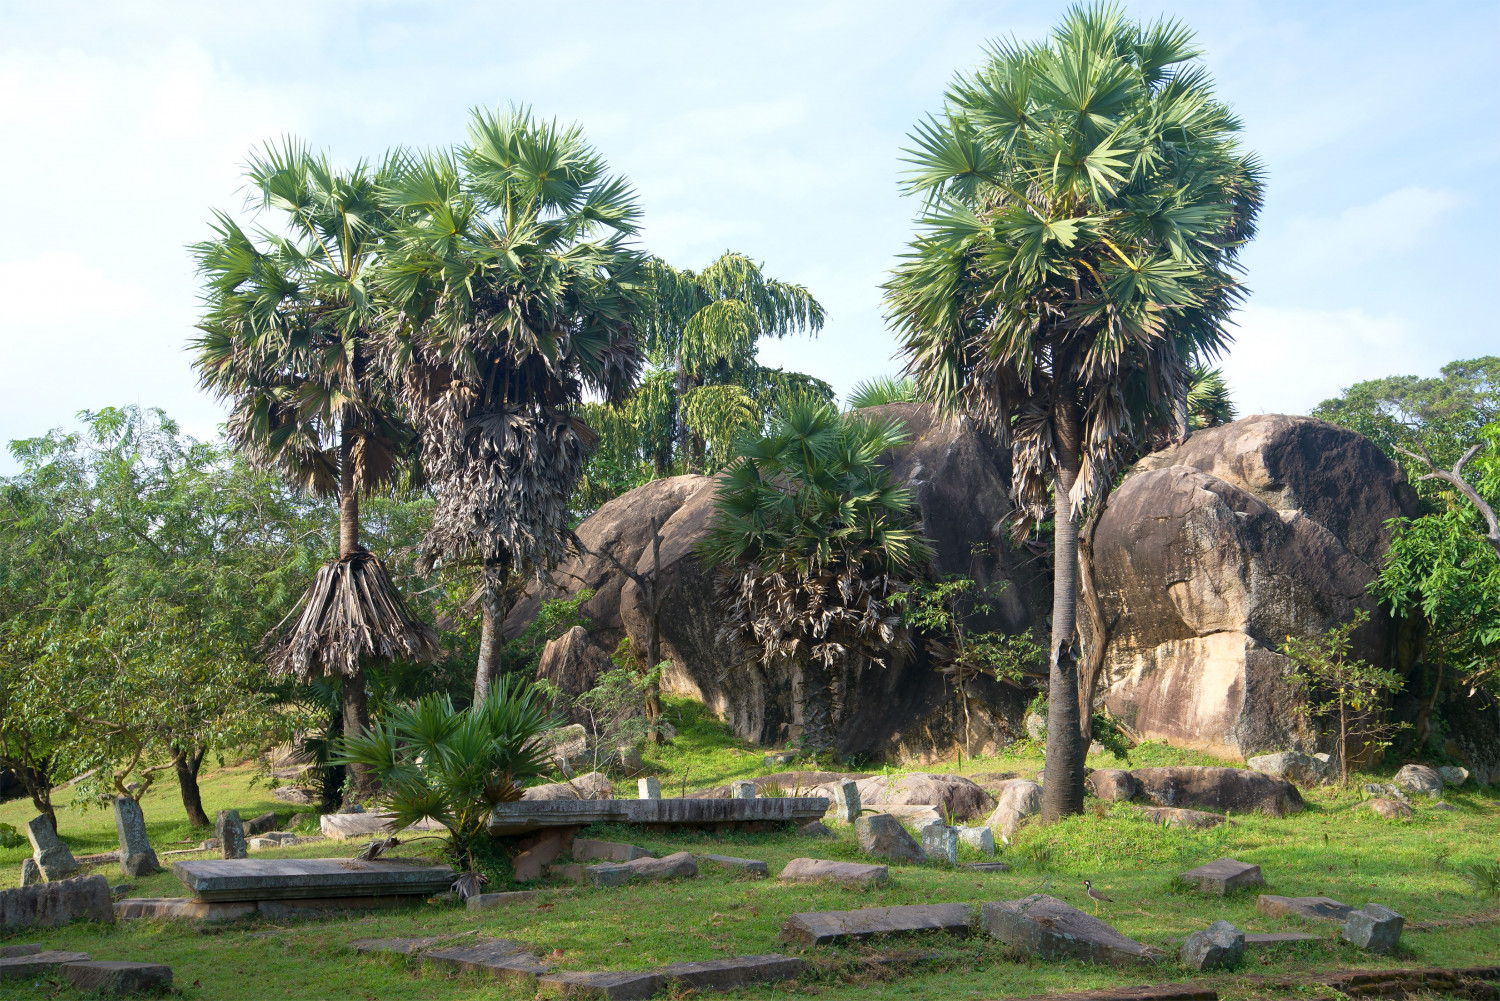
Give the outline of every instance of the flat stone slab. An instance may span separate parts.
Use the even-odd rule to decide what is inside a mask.
[[[777,877],[782,881],[801,882],[833,881],[856,887],[883,886],[889,882],[889,868],[884,865],[873,865],[804,858],[790,860]]]
[[[419,936],[421,937],[382,939],[360,939],[349,942],[349,948],[359,955],[383,954],[415,956],[425,950],[444,942],[452,940],[452,936]]]
[[[779,937],[781,941],[806,946],[821,945],[850,940],[858,940],[884,935],[936,931],[967,936],[970,930],[970,905],[959,903],[862,908],[844,911],[805,912],[793,914],[783,925]]]
[[[1226,819],[1225,815],[1188,809],[1165,807],[1147,807],[1140,811],[1143,818],[1151,822],[1170,827],[1200,829],[1216,826],[1223,823]]]
[[[546,973],[548,968],[537,959],[524,944],[504,939],[482,939],[440,948],[427,949],[421,952],[422,961],[462,971],[484,973],[506,979],[533,981],[541,974]]]
[[[572,856],[577,862],[592,861],[626,862],[641,858],[651,858],[656,857],[654,853],[635,845],[589,839],[575,838],[572,843]]]
[[[1039,893],[1018,900],[986,903],[981,910],[981,924],[995,938],[1046,960],[1078,959],[1090,962],[1124,965],[1152,961],[1159,955],[1157,951],[1120,933],[1106,923],[1055,898]]]
[[[769,875],[768,865],[765,861],[710,854],[700,857],[704,860],[731,869],[756,876],[765,877]]]
[[[1273,895],[1260,895],[1257,902],[1257,908],[1260,913],[1269,917],[1282,917],[1289,916],[1312,920],[1344,923],[1354,908],[1330,898],[1321,896],[1301,897],[1288,897]]]
[[[710,827],[724,825],[805,822],[823,817],[828,808],[828,799],[821,797],[777,797],[750,799],[526,800],[497,804],[487,822],[488,832],[495,835],[513,835],[550,827],[575,827],[598,823],[614,823],[665,826]]]
[[[541,990],[564,997],[599,999],[606,1001],[637,1001],[651,997],[665,987],[667,979],[665,975],[656,971],[589,972],[576,971],[551,973],[538,977],[538,986]]]
[[[1320,937],[1312,934],[1300,932],[1280,932],[1276,933],[1245,934],[1245,944],[1247,948],[1262,947],[1271,947],[1308,942],[1323,941]]]
[[[43,952],[41,944],[27,943],[19,943],[8,945],[0,946],[0,959],[32,955]]]
[[[148,992],[162,992],[171,987],[173,976],[171,968],[164,964],[121,961],[81,961],[64,964],[61,971],[78,991],[118,996]]]
[[[86,961],[90,958],[87,953],[55,950],[47,950],[24,955],[5,958],[0,958],[0,981],[12,979],[22,979],[45,975],[53,972],[66,963]]]
[[[706,961],[670,964],[658,971],[670,981],[675,981],[685,988],[699,990],[730,990],[753,984],[782,981],[796,978],[803,970],[802,960],[777,954],[767,954]]]
[[[686,852],[680,852],[661,858],[641,858],[625,863],[607,863],[588,867],[587,872],[595,887],[620,886],[638,880],[658,880],[676,878],[690,878],[698,876],[698,868],[692,855]]]
[[[208,901],[298,899],[330,897],[405,896],[429,896],[448,891],[457,875],[448,865],[416,864],[393,860],[317,859],[233,859],[223,860],[178,861],[173,864],[173,873],[196,898]]]
[[[1230,892],[1265,884],[1260,866],[1244,863],[1228,858],[1221,858],[1182,874],[1180,878],[1187,883],[1196,885],[1202,893],[1223,896]]]
[[[981,862],[964,864],[961,868],[972,871],[979,872],[1006,872],[1010,870],[1009,864],[1001,862]]]
[[[529,901],[537,897],[540,891],[508,891],[476,894],[466,899],[466,908],[471,911],[485,910],[498,907],[509,906]]]
[[[70,878],[0,891],[0,928],[29,926],[56,927],[81,919],[110,923],[114,921],[111,892],[108,880],[101,875]]]

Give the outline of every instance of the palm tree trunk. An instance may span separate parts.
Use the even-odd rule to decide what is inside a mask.
[[[1067,815],[1082,813],[1084,751],[1080,728],[1078,665],[1075,658],[1078,562],[1078,526],[1069,496],[1080,468],[1080,441],[1076,405],[1064,399],[1054,406],[1054,424],[1059,462],[1054,481],[1054,583],[1045,774],[1040,822],[1052,823]]]
[[[344,560],[360,549],[359,497],[355,482],[353,452],[355,435],[351,429],[352,418],[345,413],[342,423],[340,447],[340,488],[339,557]],[[353,673],[342,678],[343,728],[345,735],[354,735],[369,729],[369,719],[364,668],[361,663]],[[367,766],[355,764],[347,767],[351,785],[350,798],[355,801],[367,798],[373,794],[375,785],[373,774]]]
[[[205,828],[211,825],[202,804],[201,793],[197,779],[206,748],[201,745],[184,747],[173,745],[172,750],[172,761],[178,780],[182,802],[190,824],[195,827]]]
[[[483,571],[481,606],[481,634],[474,689],[474,705],[478,706],[487,698],[490,688],[499,677],[503,668],[504,641],[502,632],[504,619],[508,610],[504,606],[504,591],[508,570],[508,563],[502,559],[487,559]]]

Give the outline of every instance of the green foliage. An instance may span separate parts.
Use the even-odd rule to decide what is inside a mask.
[[[382,784],[381,801],[393,815],[397,830],[423,819],[434,819],[448,828],[453,852],[474,867],[469,847],[484,835],[484,821],[497,803],[519,800],[523,783],[546,772],[550,762],[539,738],[562,722],[546,708],[546,699],[524,679],[505,675],[492,685],[483,704],[461,711],[446,696],[429,696],[410,705],[393,707],[366,732],[338,742],[336,762],[343,765],[360,764],[370,768]]]
[[[1500,897],[1500,863],[1491,864],[1475,861],[1462,868],[1461,874],[1479,896],[1492,899]]]
[[[965,681],[980,675],[1018,683],[1030,669],[1046,664],[1046,651],[1025,634],[1012,635],[997,631],[971,631],[969,623],[990,614],[994,609],[989,599],[1005,587],[1006,582],[981,588],[973,579],[950,575],[936,581],[918,581],[912,584],[905,598],[903,620],[907,627],[926,634],[929,648],[938,669],[961,689]]]
[[[850,392],[845,402],[846,409],[855,410],[901,402],[915,402],[919,399],[917,384],[911,377],[882,376],[856,384]]]
[[[536,616],[519,635],[507,643],[504,654],[505,669],[509,673],[530,677],[534,675],[542,653],[548,643],[560,637],[576,626],[586,626],[590,620],[580,607],[594,596],[594,590],[584,588],[570,598],[545,599],[540,602]]]
[[[1108,753],[1117,760],[1128,762],[1132,761],[1132,753],[1136,748],[1117,720],[1104,707],[1094,709],[1090,719],[1090,730],[1093,739]],[[1036,742],[1037,747],[1045,747],[1049,703],[1048,692],[1044,690],[1038,692],[1028,705],[1023,716],[1038,715],[1042,721],[1039,738]]]
[[[0,848],[17,848],[28,843],[28,839],[24,835],[20,834],[14,825],[7,823],[0,823]]]
[[[1281,652],[1295,664],[1289,679],[1301,696],[1300,709],[1309,725],[1321,717],[1332,715],[1339,727],[1337,751],[1343,784],[1348,785],[1350,751],[1382,749],[1390,745],[1390,735],[1403,726],[1385,719],[1383,712],[1388,696],[1402,687],[1402,678],[1396,672],[1378,668],[1349,655],[1354,632],[1369,621],[1369,614],[1360,609],[1350,621],[1314,637],[1286,637]]]
[[[632,658],[629,666],[619,666],[598,676],[594,687],[578,696],[573,704],[588,717],[589,743],[596,769],[610,761],[620,748],[641,745],[651,733],[651,723],[646,706],[649,694],[658,683],[667,662],[660,663],[644,673],[637,669]]]
[[[1190,432],[1220,426],[1236,420],[1236,411],[1231,399],[1228,385],[1220,369],[1195,366],[1186,400]]]
[[[703,472],[714,473],[726,466],[735,457],[734,446],[739,439],[760,431],[762,424],[760,409],[747,391],[740,385],[716,385],[693,388],[681,397],[680,416],[683,427],[704,444]]]

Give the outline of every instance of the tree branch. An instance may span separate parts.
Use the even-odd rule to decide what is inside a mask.
[[[1449,471],[1437,466],[1425,447],[1419,444],[1423,455],[1418,455],[1404,448],[1397,446],[1399,452],[1425,465],[1429,472],[1419,477],[1419,480],[1440,480],[1453,486],[1478,509],[1488,526],[1488,534],[1483,537],[1500,558],[1500,521],[1494,509],[1478,492],[1476,488],[1463,478],[1463,468],[1482,447],[1478,444],[1471,446]]]

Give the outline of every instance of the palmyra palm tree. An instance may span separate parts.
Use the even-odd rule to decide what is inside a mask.
[[[997,42],[983,65],[950,86],[943,115],[920,124],[912,139],[910,189],[926,197],[921,231],[885,289],[911,373],[928,396],[985,417],[1013,451],[1015,491],[1022,529],[1053,510],[1055,557],[1044,822],[1081,811],[1084,748],[1075,653],[1079,518],[1143,429],[1130,416],[1148,410],[1172,414],[1188,391],[1190,363],[1215,354],[1230,339],[1223,324],[1244,290],[1235,277],[1237,249],[1251,237],[1262,194],[1258,163],[1237,146],[1238,120],[1215,98],[1188,29],[1172,21],[1139,26],[1113,6],[1073,7],[1049,38],[1038,43]]]
[[[427,659],[436,653],[435,633],[412,616],[379,557],[360,546],[359,495],[386,487],[409,470],[415,436],[373,355],[372,338],[378,326],[367,280],[391,221],[377,200],[380,187],[393,172],[395,161],[338,171],[300,144],[290,140],[251,156],[247,170],[253,208],[280,218],[280,232],[262,229],[254,237],[226,213],[216,213],[215,237],[193,247],[205,285],[206,310],[192,346],[202,385],[230,403],[229,439],[256,463],[279,469],[290,482],[316,497],[339,499],[339,556],[321,569],[293,614],[301,613],[290,630],[268,634],[266,658],[273,673],[290,673],[303,681],[322,675],[341,677],[345,732],[354,733],[369,727],[363,666],[368,659]],[[369,794],[370,773],[359,767],[354,773],[354,796]]]
[[[564,555],[569,500],[595,436],[577,413],[585,391],[618,401],[631,389],[643,360],[635,337],[644,302],[641,256],[626,243],[635,232],[638,207],[626,181],[607,175],[607,165],[576,126],[565,128],[520,108],[501,113],[474,112],[467,143],[452,154],[431,155],[414,162],[389,187],[388,204],[403,220],[397,248],[382,265],[380,285],[393,305],[385,358],[422,433],[422,463],[438,499],[426,545],[435,558],[480,563],[481,638],[474,704],[481,704],[501,668],[503,618],[510,574],[549,568]]]

